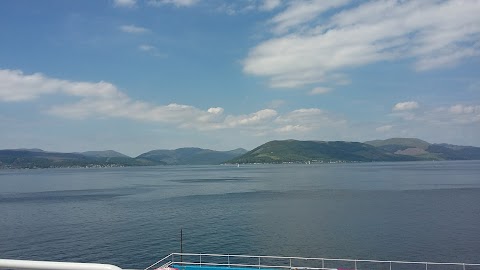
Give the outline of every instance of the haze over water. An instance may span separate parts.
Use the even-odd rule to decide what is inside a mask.
[[[480,263],[480,161],[456,162],[417,162],[305,165],[205,166],[174,166],[138,168],[11,170],[0,171],[0,258],[112,263],[123,268],[143,268],[172,252],[179,252],[179,228],[184,230],[184,252],[321,257],[335,257],[392,260],[442,261]]]

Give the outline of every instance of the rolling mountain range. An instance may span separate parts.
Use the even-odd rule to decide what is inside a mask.
[[[304,141],[292,140],[270,141],[250,151],[240,148],[229,151],[219,151],[197,148],[181,148],[173,150],[153,150],[142,154],[134,158],[128,156],[112,150],[102,151],[91,151],[80,153],[69,153],[49,152],[38,149],[18,149],[0,150],[0,168],[43,168],[66,167],[108,167],[131,166],[178,165],[211,165],[227,163],[233,164],[240,163],[331,162],[361,162],[384,161],[410,161],[433,160],[480,160],[480,147],[452,145],[448,144],[432,144],[416,138],[391,138],[393,139],[368,141],[363,143],[359,142],[333,141]]]
[[[431,144],[425,141],[414,138],[391,138],[393,139],[369,141],[364,143],[356,142],[334,141],[302,141],[292,140],[274,141],[268,142],[252,150],[247,153],[232,160],[228,163],[270,163],[301,162],[360,162],[383,161],[410,161],[433,160],[480,160],[480,147],[450,145],[448,144]]]
[[[135,166],[174,165],[196,165],[219,164],[248,152],[241,148],[229,151],[219,151],[197,148],[181,148],[174,150],[155,150],[142,154],[138,157],[134,158],[128,156],[112,150],[102,151],[91,151],[79,153],[69,153],[49,152],[38,149],[16,149],[0,150],[0,168],[43,168],[66,167],[112,167]]]

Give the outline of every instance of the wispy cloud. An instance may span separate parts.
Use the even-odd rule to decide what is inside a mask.
[[[272,12],[280,8],[284,3],[280,0],[265,0],[261,1],[226,1],[218,5],[215,10],[220,13],[223,13],[229,15],[235,15],[244,14],[252,12]]]
[[[304,108],[295,110],[280,116],[275,119],[275,123],[279,124],[280,126],[276,131],[287,132],[300,131],[305,132],[322,128],[328,127],[332,127],[340,128],[345,127],[347,121],[344,119],[333,115],[323,110],[316,108]]]
[[[146,44],[139,45],[139,50],[147,52],[152,51],[156,49],[154,46]]]
[[[127,33],[137,34],[141,34],[149,32],[150,30],[146,28],[133,25],[122,25],[121,27],[120,25],[120,30]]]
[[[395,104],[393,108],[391,109],[394,111],[407,111],[419,108],[419,106],[418,102],[414,101],[408,101],[406,102],[402,102]]]
[[[148,5],[157,7],[165,5],[172,5],[178,7],[189,7],[194,5],[198,3],[200,1],[198,0],[150,0],[146,2]]]
[[[136,0],[114,0],[113,2],[115,7],[131,8],[136,6]]]
[[[421,71],[449,67],[457,64],[466,59],[480,55],[480,1],[399,1],[391,0],[362,2],[347,6],[349,0],[333,1],[311,1],[291,1],[284,10],[273,17],[268,22],[274,35],[251,49],[243,63],[244,73],[269,78],[271,87],[285,87],[292,88],[320,82],[332,82],[334,77],[348,69],[383,61],[390,61],[402,59],[412,60],[414,69]],[[345,8],[339,12],[335,12],[338,7]]]
[[[164,58],[168,57],[168,55],[164,53],[159,52],[159,51],[155,46],[147,44],[143,44],[138,46],[138,49],[143,52],[148,53],[151,55],[156,56],[154,57]]]
[[[280,0],[263,0],[263,2],[259,7],[260,10],[269,11],[273,10],[279,7],[282,3],[282,1]]]
[[[272,18],[269,23],[273,25],[272,32],[279,34],[285,33],[291,30],[298,30],[297,27],[301,26],[316,18],[316,17],[329,10],[335,8],[340,7],[351,1],[349,0],[323,1],[312,0],[306,0],[302,1],[291,1],[286,9]]]

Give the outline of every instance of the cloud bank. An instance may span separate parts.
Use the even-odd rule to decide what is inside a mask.
[[[18,70],[0,70],[0,102],[6,103],[33,102],[42,97],[55,96],[56,103],[47,108],[41,107],[44,113],[56,117],[75,120],[90,119],[108,119],[112,118],[158,124],[173,128],[205,132],[222,130],[231,134],[241,134],[248,137],[260,136],[271,139],[293,138],[304,139],[358,140],[375,138],[379,134],[386,137],[399,136],[411,136],[425,138],[441,138],[437,141],[452,141],[447,138],[457,138],[459,130],[473,139],[480,130],[480,104],[466,104],[456,103],[445,106],[432,107],[420,106],[417,101],[397,102],[381,122],[350,122],[342,116],[317,108],[302,108],[284,112],[277,111],[274,106],[249,113],[236,115],[226,113],[225,109],[219,106],[214,106],[204,109],[189,105],[175,103],[160,105],[140,100],[134,100],[112,83],[102,81],[97,82],[72,81],[48,77],[40,73],[26,74]]]
[[[59,117],[73,119],[104,118],[122,118],[136,121],[155,122],[173,125],[177,127],[200,130],[232,129],[234,128],[267,131],[277,130],[281,132],[291,130],[294,125],[299,130],[312,130],[322,124],[336,123],[327,112],[316,109],[300,109],[281,115],[275,109],[263,109],[249,114],[235,115],[225,114],[222,107],[212,107],[204,110],[188,105],[174,103],[166,105],[157,105],[144,101],[134,100],[111,83],[102,81],[98,82],[80,82],[51,78],[40,73],[36,73],[29,75],[17,70],[0,70],[0,102],[19,102],[32,101],[44,95],[64,95],[79,98],[75,103],[57,104],[47,110],[46,113]]]
[[[480,0],[461,0],[439,1],[434,0],[416,1],[387,0],[381,1],[357,2],[347,0],[325,1],[306,0],[290,2],[283,11],[271,18],[268,23],[272,36],[251,49],[243,62],[243,69],[245,73],[267,78],[271,87],[278,88],[293,88],[316,83],[327,82],[335,83],[334,77],[341,75],[348,69],[378,62],[407,59],[413,61],[413,68],[418,71],[423,71],[448,67],[480,54]],[[345,8],[339,12],[334,12],[341,7]]]

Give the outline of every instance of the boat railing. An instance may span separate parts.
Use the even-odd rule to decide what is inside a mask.
[[[204,253],[173,253],[158,261],[143,270],[150,270],[161,267],[177,267],[181,269],[186,266],[204,266],[232,268],[243,268],[281,270],[285,269],[294,270],[330,270],[334,269],[369,270],[401,270],[405,269],[414,270],[442,270],[446,269],[457,270],[480,270],[480,264],[470,263],[429,262],[423,261],[374,260],[360,259],[320,258],[300,257],[266,256],[244,255],[212,254]]]

